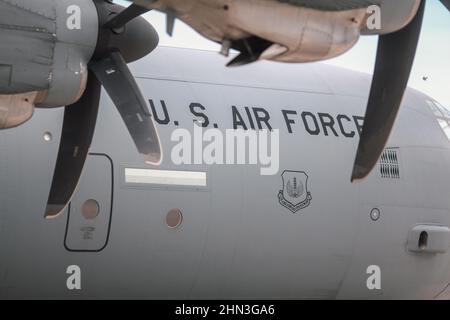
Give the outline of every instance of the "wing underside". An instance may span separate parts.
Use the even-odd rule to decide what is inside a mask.
[[[366,8],[371,5],[381,5],[384,0],[272,0],[278,2],[287,3],[298,6],[314,9],[326,11],[339,11],[357,9],[362,8]],[[152,0],[129,0],[139,5],[146,6],[150,6],[158,1]]]
[[[366,8],[371,5],[381,5],[382,0],[342,0],[338,1],[334,0],[277,0],[277,1],[290,4],[299,6],[318,10],[329,11],[339,11],[357,9],[362,8]]]

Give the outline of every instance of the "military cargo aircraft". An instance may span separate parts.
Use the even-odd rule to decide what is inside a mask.
[[[450,113],[434,99],[407,87],[426,1],[337,1],[267,0],[217,1],[137,0],[127,8],[102,0],[0,0],[0,128],[0,250],[0,298],[49,298],[288,299],[449,298],[450,275],[450,204],[446,185],[450,179]],[[241,68],[224,68],[222,56],[206,51],[158,47],[158,34],[140,15],[153,8],[167,13],[168,33],[173,32],[173,19],[180,18],[206,37],[222,44],[225,56],[234,48],[229,65]],[[310,61],[323,60],[343,53],[353,47],[359,36],[377,34],[380,38],[374,77]],[[239,131],[248,143],[256,136],[258,156],[248,163],[229,157],[228,131]],[[367,7],[374,5],[382,9],[381,29],[369,29]],[[73,289],[69,284],[71,269],[82,277]],[[244,158],[252,159],[251,146]],[[258,60],[294,62],[285,64]]]

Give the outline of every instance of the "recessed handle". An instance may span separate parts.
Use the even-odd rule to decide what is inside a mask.
[[[444,226],[428,225],[417,225],[410,230],[408,234],[408,238],[407,247],[408,251],[416,253],[430,253],[428,254],[444,253],[448,251],[449,244],[450,240],[450,229]]]

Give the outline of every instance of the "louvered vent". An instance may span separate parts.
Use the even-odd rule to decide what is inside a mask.
[[[400,179],[399,154],[398,156],[399,149],[389,148],[382,153],[380,160],[380,169],[381,177],[385,179]]]

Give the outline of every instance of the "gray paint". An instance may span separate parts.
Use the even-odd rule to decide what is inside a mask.
[[[45,0],[41,1],[13,0],[0,0],[0,36],[1,40],[0,47],[0,76],[4,79],[9,77],[12,81],[0,84],[0,94],[23,93],[33,91],[45,91],[45,99],[39,100],[40,106],[51,107],[56,107],[72,103],[78,99],[87,78],[87,63],[90,59],[96,46],[98,31],[98,20],[97,13],[93,1],[75,0]],[[68,8],[73,5],[78,6],[81,14],[80,18],[81,24],[80,29],[68,29],[67,22],[70,15]]]
[[[110,239],[105,249],[98,253],[68,252],[64,246],[67,212],[52,220],[42,219],[54,169],[63,110],[38,110],[32,120],[20,127],[0,133],[0,161],[0,298],[360,298],[435,298],[450,283],[449,252],[437,254],[415,254],[407,251],[408,232],[416,225],[450,226],[448,187],[450,172],[447,165],[450,159],[449,142],[439,127],[426,102],[429,98],[414,90],[408,90],[399,117],[387,147],[398,147],[401,166],[401,179],[382,179],[378,168],[362,183],[350,184],[351,165],[359,139],[307,135],[297,117],[294,134],[288,134],[279,109],[363,115],[370,83],[370,76],[320,64],[286,65],[264,62],[237,69],[223,69],[224,58],[214,53],[162,47],[131,67],[146,98],[166,101],[172,120],[180,120],[180,126],[192,130],[189,102],[198,102],[204,105],[211,121],[219,123],[221,129],[231,126],[231,106],[260,106],[270,111],[272,127],[280,128],[281,152],[279,175],[262,177],[257,167],[237,166],[173,166],[169,156],[173,124],[158,127],[166,157],[159,169],[207,171],[209,184],[206,190],[125,186],[123,179],[123,167],[154,168],[144,165],[110,99],[103,92],[98,124],[91,152],[108,154],[114,163],[114,198]],[[295,215],[278,203],[277,195],[282,186],[281,175],[283,170],[307,171],[309,177],[308,188],[313,198],[311,205]],[[108,190],[108,183],[101,184],[105,170],[98,170],[98,181],[91,161],[86,169],[93,184],[84,176],[78,196],[82,198]],[[73,263],[82,268],[82,290],[77,292],[66,290],[66,268]],[[378,264],[382,271],[382,291],[369,291],[366,287],[366,267]],[[185,221],[180,229],[172,230],[165,226],[165,215],[170,208],[181,208]],[[372,221],[369,214],[375,206],[382,214],[378,221]],[[52,132],[54,140],[46,144],[41,137],[46,130]]]

